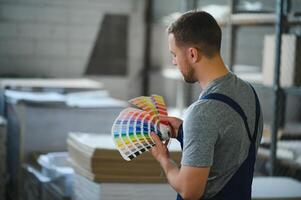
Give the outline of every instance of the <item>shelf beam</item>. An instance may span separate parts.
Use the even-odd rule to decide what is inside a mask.
[[[272,13],[238,13],[236,14],[232,14],[230,18],[231,19],[230,23],[233,25],[240,26],[258,26],[263,25],[261,26],[271,25],[275,25],[277,22],[277,15]],[[292,15],[288,15],[288,19],[287,22],[284,22],[284,25],[289,26],[301,25],[301,19],[300,17],[296,17]],[[221,26],[225,26],[229,25],[229,21],[225,19],[226,20],[218,20],[219,25]]]
[[[142,68],[142,81],[141,79],[142,89],[141,94],[145,96],[149,95],[150,85],[149,87],[150,81],[149,73],[151,69],[151,36],[152,28],[151,24],[152,14],[153,4],[153,0],[146,0],[145,5],[144,22],[145,20],[144,45],[144,57],[143,59],[144,65]]]
[[[227,20],[227,33],[228,37],[227,44],[227,64],[229,68],[230,71],[233,71],[233,67],[235,62],[235,58],[236,40],[236,28],[232,23],[231,15],[230,15]],[[236,0],[229,0],[229,2],[230,12],[233,13],[235,12],[235,6]]]
[[[282,109],[278,109],[280,105],[282,97],[284,96],[284,94],[283,90],[280,85],[280,76],[281,70],[280,72],[281,58],[281,51],[282,37],[285,17],[283,7],[284,9],[284,0],[277,0],[276,8],[277,20],[275,25],[276,35],[275,40],[276,38],[275,45],[276,43],[275,49],[276,47],[275,52],[274,81],[273,86],[274,84],[273,90],[274,88],[273,109],[273,114],[274,112],[272,123],[271,145],[270,160],[271,166],[269,173],[270,176],[275,176],[277,160],[276,154],[277,148],[277,139],[278,131],[280,120],[280,110]]]

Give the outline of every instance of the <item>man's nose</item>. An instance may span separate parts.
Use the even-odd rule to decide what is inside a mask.
[[[172,59],[172,64],[175,66],[177,66],[177,63],[175,59]]]

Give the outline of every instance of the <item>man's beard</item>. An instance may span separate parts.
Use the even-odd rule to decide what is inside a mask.
[[[188,70],[186,74],[182,73],[184,78],[185,82],[190,83],[194,83],[198,81],[196,77],[195,76],[195,72],[193,68],[194,67],[188,66]]]

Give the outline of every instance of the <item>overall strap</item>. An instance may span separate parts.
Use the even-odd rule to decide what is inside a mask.
[[[211,99],[220,101],[228,105],[233,109],[240,115],[244,122],[248,135],[249,139],[253,142],[255,142],[257,137],[257,133],[260,114],[260,105],[258,97],[253,87],[250,85],[255,97],[256,108],[256,112],[255,125],[253,137],[251,136],[249,127],[247,121],[247,117],[243,110],[238,103],[231,98],[225,95],[218,93],[211,93],[199,99]],[[182,150],[183,148],[183,125],[181,124],[179,128],[178,133],[177,140],[180,142]]]
[[[211,93],[207,95],[206,95],[200,99],[202,99],[215,100],[220,101],[228,105],[229,106],[239,114],[243,120],[245,127],[247,131],[248,136],[251,142],[253,139],[250,132],[249,126],[247,121],[247,117],[245,113],[239,104],[231,98],[225,95],[218,93]]]
[[[250,85],[251,88],[253,92],[255,97],[256,108],[255,115],[256,113],[255,124],[254,132],[252,140],[255,142],[257,137],[258,129],[259,120],[260,116],[260,112],[261,112],[259,100],[254,88]]]
[[[183,125],[182,123],[179,127],[176,139],[180,142],[181,148],[183,151]]]
[[[255,98],[256,113],[254,130],[253,137],[251,135],[249,127],[247,120],[247,117],[240,105],[235,101],[231,98],[225,95],[218,93],[211,93],[201,98],[202,99],[206,99],[211,100],[209,99],[220,101],[226,104],[236,111],[241,117],[243,119],[250,141],[255,142],[257,137],[258,127],[259,120],[260,114],[260,105],[259,100],[254,88],[250,85],[251,88],[254,94]]]

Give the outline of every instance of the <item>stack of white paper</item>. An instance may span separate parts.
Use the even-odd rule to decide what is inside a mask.
[[[125,200],[139,200],[168,199],[176,199],[176,193],[169,185],[164,183],[150,184],[151,183],[146,184],[124,183],[96,183],[80,175],[76,174],[74,176],[74,185],[73,187],[74,191],[72,199],[75,200]]]
[[[7,178],[6,171],[6,123],[5,119],[0,116],[0,199],[4,199],[5,187]]]

